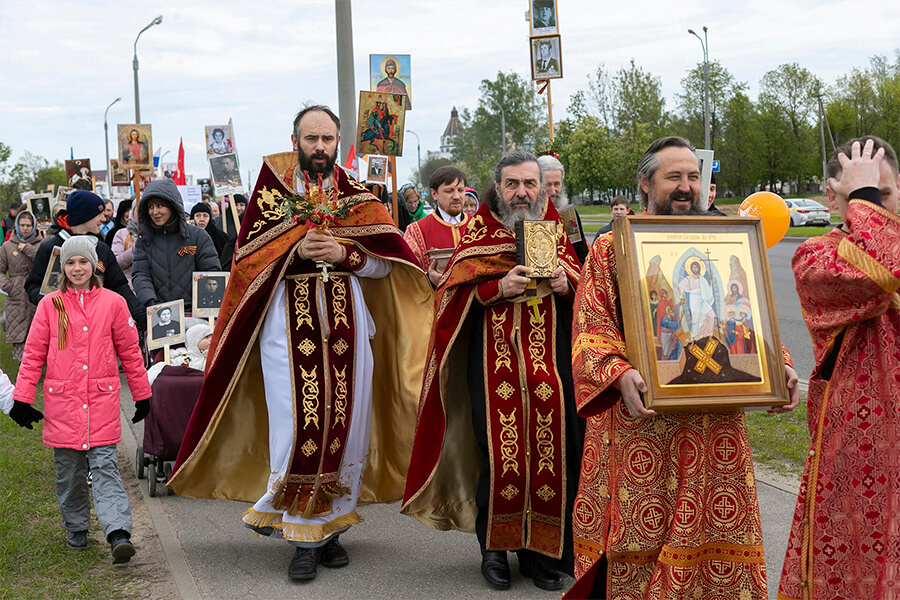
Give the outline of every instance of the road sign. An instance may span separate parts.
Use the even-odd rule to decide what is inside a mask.
[[[720,172],[720,161],[718,160],[713,160],[712,163],[712,172],[716,173]]]

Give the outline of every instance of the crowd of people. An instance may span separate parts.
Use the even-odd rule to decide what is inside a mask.
[[[341,120],[326,106],[310,105],[295,115],[291,137],[295,151],[266,156],[251,203],[239,207],[253,225],[229,240],[206,207],[193,207],[189,225],[177,188],[167,180],[150,182],[136,209],[119,207],[116,217],[89,191],[72,193],[50,241],[34,242],[33,217],[17,217],[0,257],[10,274],[7,286],[24,286],[14,310],[37,310],[32,326],[7,339],[26,346],[16,388],[0,385],[3,410],[26,428],[44,417],[45,442],[57,448],[57,493],[71,547],[80,547],[84,530],[83,455],[104,474],[96,511],[118,562],[134,554],[115,470],[119,380],[114,359],[118,354],[138,407],[135,420],[146,415],[149,386],[136,349],[143,308],[182,297],[190,307],[190,274],[224,267],[232,272],[216,327],[195,330],[182,354],[206,370],[204,382],[167,486],[185,496],[250,502],[241,523],[256,534],[284,539],[295,548],[287,573],[295,581],[313,580],[319,567],[341,568],[351,561],[339,538],[361,521],[357,504],[402,501],[401,512],[435,529],[474,532],[481,554],[481,576],[495,590],[512,586],[508,552],[516,552],[520,573],[544,590],[561,590],[566,572],[577,579],[565,598],[768,598],[763,543],[747,428],[742,409],[658,414],[642,402],[651,373],[638,373],[628,358],[613,233],[600,234],[589,246],[578,218],[567,233],[559,214],[569,203],[559,159],[510,151],[493,167],[492,184],[479,195],[456,166],[437,169],[428,184],[436,209],[429,214],[415,186],[400,187],[399,229],[383,203],[335,165]],[[900,231],[898,158],[887,142],[868,136],[838,147],[828,165],[828,198],[844,220],[837,230],[802,244],[792,261],[800,299],[817,354],[807,396],[811,439],[779,591],[781,598],[887,598],[895,582],[900,451],[897,444],[900,340]],[[707,215],[715,196],[701,196],[699,160],[689,140],[666,136],[651,143],[636,168],[641,208],[646,215]],[[517,223],[524,220],[556,221],[556,267],[541,279],[517,258]],[[340,215],[324,225],[293,205],[294,219],[268,209],[274,194],[312,196],[317,175]],[[798,376],[784,347],[773,371],[786,382],[783,414],[799,406]],[[62,246],[61,290],[41,298],[40,284],[50,244]],[[717,334],[698,323],[679,356],[689,355]],[[44,415],[32,407],[41,365],[46,364]],[[108,212],[114,251],[95,237]],[[102,403],[101,414],[72,419],[82,404]],[[615,198],[614,216],[628,214],[628,200]],[[88,357],[81,348],[102,339]],[[35,261],[29,272],[18,256]]]

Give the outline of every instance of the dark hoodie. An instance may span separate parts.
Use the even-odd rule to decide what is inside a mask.
[[[192,272],[219,271],[221,267],[215,248],[208,234],[199,228],[186,222],[182,199],[174,182],[168,179],[152,181],[147,187],[138,206],[139,240],[135,243],[132,273],[132,284],[139,301],[144,307],[184,298],[185,311],[190,311],[192,294]],[[163,226],[155,226],[149,216],[148,206],[151,199],[163,200],[172,211],[172,218]]]

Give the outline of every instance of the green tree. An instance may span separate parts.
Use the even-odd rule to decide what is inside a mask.
[[[10,148],[4,144],[0,144],[0,204],[5,212],[12,203],[20,200],[20,194],[26,191],[33,190],[37,192],[43,191],[51,184],[57,187],[65,185],[66,181],[64,165],[59,160],[51,163],[42,157],[34,155],[26,151],[16,164],[11,167],[7,164],[11,153]]]
[[[491,180],[491,169],[502,154],[501,131],[501,112],[497,105],[501,105],[505,114],[507,151],[549,147],[546,100],[538,95],[533,84],[514,72],[505,73],[500,71],[495,80],[482,80],[480,87],[481,96],[477,107],[474,111],[464,108],[460,113],[460,133],[455,139],[453,159],[467,174],[471,186],[481,190]]]
[[[737,91],[725,103],[722,110],[722,125],[721,129],[722,139],[718,146],[716,153],[722,167],[719,177],[718,187],[722,189],[730,189],[740,195],[747,195],[751,186],[759,183],[761,172],[758,158],[760,139],[757,129],[759,125],[759,116],[753,103],[743,91]]]
[[[613,87],[615,95],[614,111],[616,134],[621,135],[636,131],[638,124],[645,125],[654,136],[663,135],[668,125],[669,117],[665,109],[665,100],[661,91],[661,79],[645,71],[631,59],[629,66],[620,69],[613,79]]]
[[[680,120],[679,133],[691,140],[698,148],[705,138],[704,119],[704,100],[705,84],[703,62],[687,72],[681,81],[682,92],[676,95]],[[736,94],[747,91],[747,84],[735,81],[733,76],[718,60],[709,63],[709,87],[710,137],[711,149],[717,149],[722,139],[724,113],[729,102]]]

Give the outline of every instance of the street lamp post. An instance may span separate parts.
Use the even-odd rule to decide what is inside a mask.
[[[407,129],[407,132],[412,134],[416,136],[417,142],[417,175],[418,183],[421,184],[421,163],[420,144],[419,137],[414,131]]]
[[[707,27],[703,26],[704,37],[702,38],[690,28],[687,33],[695,36],[701,43],[704,60],[704,123],[705,147],[707,150],[711,149],[710,138],[710,122],[709,99],[709,73],[708,50]]]
[[[506,153],[506,131],[505,116],[505,112],[502,106],[498,101],[493,98],[489,97],[492,102],[500,109],[501,115],[501,127],[502,145],[501,143],[502,154],[505,155]]]
[[[141,124],[140,111],[138,75],[139,65],[136,50],[138,41],[142,33],[152,27],[161,23],[163,18],[162,15],[157,17],[141,30],[135,40],[134,45],[133,70],[134,78],[135,113],[135,121],[137,124]]]
[[[104,126],[105,138],[106,158],[107,180],[108,186],[111,186],[112,175],[111,170],[109,154],[108,135],[108,123],[107,118],[109,109],[117,102],[121,101],[121,97],[118,97],[106,107],[104,115]]]

